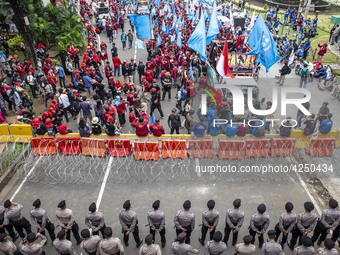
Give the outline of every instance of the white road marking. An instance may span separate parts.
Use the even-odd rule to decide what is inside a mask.
[[[299,173],[296,172],[296,174],[302,186],[306,192],[309,197],[311,201],[314,205],[316,210],[317,210],[318,214],[321,215],[322,213],[322,212],[316,201],[310,192],[307,186],[301,177]]]
[[[196,158],[195,159],[196,170],[197,169],[199,170],[195,172],[197,172],[197,176],[200,177],[201,177],[201,175],[199,165],[199,160],[200,159]]]
[[[16,196],[20,191],[25,182],[27,181],[28,177],[30,177],[33,172],[40,161],[42,157],[38,157],[40,158],[37,160],[32,168],[21,183],[20,185],[10,199],[12,201],[14,200]]]
[[[109,161],[108,164],[103,180],[99,194],[96,204],[97,210],[99,209],[100,205],[104,192],[107,181],[111,168],[113,161],[113,157],[111,156]]]

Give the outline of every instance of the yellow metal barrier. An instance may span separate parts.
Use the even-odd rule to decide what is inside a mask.
[[[3,143],[8,141],[10,136],[10,133],[8,128],[8,124],[0,124],[0,143]]]
[[[11,136],[9,140],[12,142],[18,142],[25,143],[29,141],[29,139],[33,137],[33,134],[32,129],[30,124],[13,124],[9,126],[9,131]]]

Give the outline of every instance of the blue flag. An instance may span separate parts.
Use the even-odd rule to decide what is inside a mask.
[[[151,31],[151,27],[149,15],[142,15],[131,14],[127,15],[127,17],[128,19],[129,17],[135,26],[136,30],[137,38],[142,38],[151,39],[152,37]]]
[[[248,54],[257,55],[257,62],[262,63],[265,67],[267,73],[272,66],[280,59],[277,48],[272,36],[264,22],[261,15],[259,15],[254,25],[250,36],[247,42],[249,46],[254,50]]]
[[[137,40],[137,49],[144,49],[143,43],[144,42],[138,39]]]
[[[156,14],[156,10],[154,6],[151,11],[152,16],[155,16]]]
[[[187,43],[188,46],[192,49],[199,53],[200,57],[202,61],[206,62],[206,36],[205,21],[203,16],[202,16],[196,27],[194,31],[191,35]]]
[[[169,35],[170,35],[170,28],[167,24],[166,29],[166,34]]]
[[[207,4],[211,6],[213,6],[213,2],[210,0],[201,0],[201,3],[203,3]]]
[[[163,18],[162,27],[162,31],[165,32],[166,32],[166,29],[164,20]]]
[[[176,30],[177,40],[177,46],[181,49],[182,48],[181,35],[179,33],[178,29]]]
[[[190,64],[190,71],[189,69],[191,79],[193,80],[194,79],[193,70],[192,72],[192,67]]]
[[[152,114],[149,125],[149,128],[151,124],[156,122],[155,119],[154,114]],[[149,130],[149,134],[152,134],[152,132],[153,131]]]
[[[212,12],[210,18],[209,29],[208,27],[206,43],[208,45],[210,44],[213,39],[214,41],[219,33],[220,33],[219,28],[219,22],[217,16],[217,8],[216,3],[215,1],[213,7]]]
[[[188,0],[186,6],[185,10],[188,15],[189,15],[189,2]]]
[[[154,26],[156,27],[158,22],[158,19],[156,18]]]
[[[157,44],[156,46],[158,46],[156,47],[160,46],[162,41],[160,36],[158,33]]]
[[[120,20],[119,16],[120,12],[119,8],[117,7],[118,10],[117,15],[117,25],[119,25],[119,20]]]
[[[194,24],[198,19],[199,21],[199,8],[198,10],[197,8],[196,13],[194,20]]]

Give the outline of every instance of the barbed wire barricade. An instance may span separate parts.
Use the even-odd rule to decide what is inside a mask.
[[[18,155],[12,152],[20,152],[14,148],[18,148],[19,144],[7,142],[2,144],[5,148],[0,155],[2,166],[5,158],[12,157],[21,157],[18,172],[22,178],[26,177],[28,181],[52,184],[73,183],[83,184],[103,181],[106,172],[108,175],[107,182],[117,184],[142,183],[184,183],[192,181],[201,182],[238,182],[242,183],[255,181],[272,182],[296,182],[299,178],[308,179],[312,178],[339,177],[339,149],[332,149],[332,157],[320,156],[327,154],[326,141],[318,140],[318,147],[314,148],[312,157],[306,153],[306,148],[300,148],[306,141],[298,139],[252,139],[248,138],[232,140],[218,137],[213,139],[190,139],[174,140],[170,143],[166,139],[161,141],[153,140],[153,144],[158,143],[159,146],[155,152],[155,147],[149,147],[150,139],[146,138],[137,141],[143,144],[141,151],[137,153],[142,159],[136,160],[134,145],[135,138],[129,140],[131,148],[124,148],[131,152],[123,153],[125,157],[112,157],[112,164],[108,163],[113,154],[112,149],[120,150],[123,143],[120,138],[113,140],[120,146],[111,149],[110,155],[107,151],[102,158],[103,143],[101,139],[93,139],[98,141],[86,142],[92,148],[82,148],[82,152],[78,153],[77,148],[58,139],[48,142],[42,140],[33,147],[27,143],[19,143],[27,151]],[[65,151],[60,152],[61,146],[65,146],[69,146],[67,151],[71,154],[75,153],[76,155],[65,155]],[[78,138],[78,147],[83,143],[83,139]],[[80,154],[87,150],[85,154],[90,156]],[[47,154],[46,147],[50,147]]]

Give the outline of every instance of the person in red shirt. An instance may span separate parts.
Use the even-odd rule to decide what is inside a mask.
[[[112,71],[113,71],[110,65],[110,63],[108,60],[106,63],[105,69],[104,67],[105,74],[108,80],[108,84],[110,81],[110,79],[109,79],[112,75]]]
[[[121,60],[120,59],[119,57],[118,59],[118,54],[116,54],[116,56],[112,58],[113,63],[114,67],[114,75],[115,77],[117,73],[118,78],[120,75],[120,67],[122,64]]]
[[[242,52],[243,46],[245,40],[245,36],[241,34],[243,33],[240,31],[239,30],[239,35],[237,39],[236,48],[236,52],[240,53]]]
[[[132,124],[132,125],[136,130],[136,135],[141,137],[145,137],[148,136],[149,132],[148,126],[148,121],[143,118],[144,117],[139,117],[139,121],[137,123],[137,119],[134,120]]]
[[[192,103],[193,101],[193,99],[196,95],[196,89],[195,85],[194,85],[192,80],[189,80],[188,83],[188,85],[186,89],[187,93],[187,96],[185,106],[190,99]]]
[[[321,62],[323,57],[327,52],[327,45],[329,44],[325,43],[322,45],[318,44],[318,46],[320,49],[318,53],[318,55],[317,62]]]
[[[100,55],[101,56],[99,56],[101,61],[105,61],[108,60],[108,55],[105,49],[103,49],[102,51],[101,49]]]
[[[121,127],[123,127],[126,121],[125,118],[126,107],[125,103],[120,96],[120,101],[117,107],[116,107],[119,118],[119,122]],[[119,97],[118,95],[117,97]]]
[[[133,98],[134,98],[134,94],[136,94],[137,93],[130,88],[129,91],[130,92],[127,96],[127,101],[128,101],[130,106],[133,106],[134,105]]]
[[[150,68],[148,68],[145,73],[146,80],[149,82],[150,85],[153,81],[154,77],[154,73],[152,69]]]
[[[245,124],[240,124],[239,123],[238,128],[236,135],[239,137],[243,137],[247,134],[248,126]],[[243,118],[242,122],[246,121],[244,119]]]
[[[161,135],[165,133],[164,128],[160,123],[160,120],[158,119],[156,119],[156,122],[151,124],[150,126],[150,130],[151,130],[153,135],[157,137],[163,136]]]
[[[67,124],[62,122],[63,121],[58,121],[57,123],[57,127],[58,133],[60,133],[62,135],[69,134],[67,133],[72,133],[72,130],[68,129]]]

